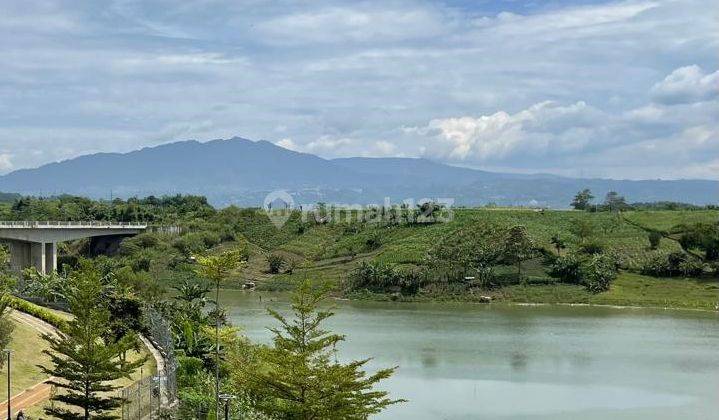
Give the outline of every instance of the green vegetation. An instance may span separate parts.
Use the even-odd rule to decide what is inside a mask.
[[[45,199],[22,198],[4,210],[8,219],[115,220],[145,220],[152,225],[148,232],[123,240],[117,255],[93,257],[88,269],[88,242],[79,241],[62,245],[60,273],[44,277],[28,271],[18,285],[19,292],[51,302],[71,300],[77,289],[67,279],[90,277],[101,302],[86,332],[50,311],[14,298],[9,303],[62,328],[67,339],[82,333],[105,349],[97,353],[107,370],[101,386],[115,386],[110,377],[120,375],[118,359],[125,368],[133,364],[124,358],[128,340],[143,330],[142,313],[148,307],[162,314],[169,322],[179,366],[177,376],[181,418],[213,417],[218,407],[217,391],[240,396],[231,410],[256,418],[328,418],[327,406],[349,418],[362,418],[395,402],[373,387],[392,373],[391,369],[367,376],[362,370],[366,361],[339,364],[328,351],[345,337],[321,330],[321,324],[332,313],[316,309],[318,302],[328,294],[359,299],[501,301],[535,303],[595,304],[713,309],[718,300],[717,253],[719,211],[710,209],[632,211],[619,194],[609,194],[602,206],[591,205],[591,192],[585,190],[576,201],[588,211],[561,211],[518,209],[453,209],[451,220],[443,222],[450,210],[430,202],[417,207],[376,208],[363,212],[320,206],[313,212],[292,211],[279,229],[273,223],[273,215],[259,209],[211,208],[202,197],[183,196],[98,202],[72,197]],[[272,346],[255,345],[241,335],[217,303],[220,286],[296,291],[294,320],[272,313],[280,324]],[[62,363],[78,363],[60,340],[50,352],[60,375]],[[309,290],[308,278],[329,287],[321,292]],[[318,403],[321,394],[332,403]],[[84,402],[101,397],[85,395]]]
[[[10,300],[6,292],[2,289],[2,285],[0,285],[0,350],[7,349],[12,341],[12,334],[15,326],[9,318]],[[3,368],[5,361],[4,355],[0,354],[0,369]]]
[[[368,377],[362,369],[369,359],[344,364],[337,362],[334,353],[336,346],[345,339],[342,335],[334,334],[321,328],[322,323],[333,315],[331,311],[319,310],[318,306],[327,296],[326,290],[312,290],[311,284],[307,281],[300,283],[292,301],[293,319],[288,319],[276,311],[268,309],[270,315],[280,323],[280,328],[273,328],[273,346],[258,346],[253,349],[251,357],[247,357],[247,352],[235,354],[230,365],[230,380],[235,392],[248,395],[253,411],[264,414],[272,418],[295,419],[363,419],[401,401],[388,399],[388,393],[374,390],[375,385],[392,375],[395,369],[382,369]]]
[[[37,365],[47,365],[49,358],[42,352],[49,348],[47,344],[41,337],[40,333],[32,327],[23,323],[11,321],[14,328],[11,341],[9,347],[12,351],[12,373],[11,394],[16,395],[48,378]],[[7,385],[6,369],[0,367],[0,396],[0,400],[5,400],[5,392]]]
[[[719,210],[681,206],[679,210],[627,210],[619,193],[606,196],[607,206],[593,206],[591,191],[581,191],[575,201],[586,204],[587,211],[537,211],[526,209],[454,209],[452,221],[437,223],[440,206],[425,204],[425,208],[378,208],[362,213],[319,206],[316,213],[292,211],[286,223],[278,229],[263,210],[230,207],[216,211],[200,197],[170,197],[97,202],[69,197],[52,200],[25,199],[12,205],[11,218],[43,219],[70,213],[79,206],[83,217],[127,219],[129,213],[138,220],[151,212],[150,223],[178,226],[182,233],[150,232],[123,241],[119,254],[113,257],[100,256],[95,261],[104,273],[112,272],[119,283],[147,301],[159,300],[163,289],[181,284],[185,280],[198,281],[195,255],[220,252],[231,249],[241,250],[246,267],[229,271],[223,287],[238,287],[255,283],[260,290],[289,290],[308,277],[333,284],[336,293],[352,297],[392,298],[406,300],[441,299],[471,299],[480,294],[503,300],[516,300],[511,290],[530,287],[534,294],[551,294],[559,286],[583,287],[599,295],[613,292],[612,279],[631,273],[667,278],[690,287],[703,287],[686,278],[716,283],[717,265],[715,255]],[[63,247],[63,260],[71,265],[86,252],[87,246],[81,242]],[[681,296],[671,300],[686,308],[697,303]],[[45,294],[49,286],[30,281]],[[573,278],[560,271],[578,269]],[[577,302],[587,301],[583,295]]]
[[[62,390],[52,396],[51,400],[63,404],[50,406],[45,409],[45,414],[62,419],[117,418],[110,413],[122,404],[122,398],[106,394],[120,388],[112,382],[122,378],[130,378],[132,373],[146,362],[142,359],[131,361],[125,356],[129,351],[138,347],[137,338],[133,333],[127,333],[120,337],[108,337],[108,333],[113,331],[108,307],[97,303],[102,301],[103,288],[99,272],[89,265],[85,265],[68,279],[71,282],[67,299],[74,318],[67,323],[67,328],[57,336],[49,334],[42,335],[51,348],[44,351],[50,358],[51,367],[40,366],[43,372],[53,378],[50,383]]]
[[[65,330],[67,327],[67,318],[49,309],[32,303],[25,300],[13,297],[9,297],[9,304],[12,308],[28,314],[42,320],[55,327],[61,330]]]

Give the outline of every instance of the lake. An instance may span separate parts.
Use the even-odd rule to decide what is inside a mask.
[[[674,419],[678,418],[719,419],[719,313],[570,306],[518,306],[494,304],[357,302],[336,301],[337,315],[329,320],[326,326],[334,331],[347,335],[347,340],[339,349],[339,359],[344,360],[374,357],[368,368],[400,366],[395,375],[380,385],[394,397],[409,399],[408,403],[392,407],[375,418],[442,419]],[[265,327],[278,325],[265,312],[267,304],[284,312],[288,307],[288,295],[227,290],[223,294],[222,303],[228,308],[232,322],[243,328],[249,338],[268,343],[272,335]]]

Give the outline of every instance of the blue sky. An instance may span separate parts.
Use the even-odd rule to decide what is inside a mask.
[[[241,0],[153,1],[3,1],[0,5],[0,173],[100,151],[126,151],[183,139],[207,140],[237,136],[268,140],[288,148],[327,157],[360,156],[413,156],[490,170],[620,178],[719,178],[719,0],[591,1],[287,1]]]

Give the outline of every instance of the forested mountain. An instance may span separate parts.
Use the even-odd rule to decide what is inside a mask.
[[[523,175],[489,172],[452,166],[424,159],[402,158],[360,158],[324,159],[314,155],[287,150],[266,141],[256,142],[240,138],[207,142],[185,141],[146,148],[128,153],[102,153],[84,156],[32,169],[19,170],[0,177],[0,191],[33,195],[73,194],[101,198],[177,194],[198,194],[207,196],[213,204],[259,205],[269,191],[284,190],[292,194],[296,203],[333,202],[351,204],[381,203],[388,196],[394,203],[405,199],[438,198],[453,198],[458,205],[476,205],[490,203],[502,205],[542,205],[561,208],[566,207],[579,189],[590,188],[598,198],[610,190],[620,191],[630,201],[678,201],[699,204],[710,204],[719,202],[719,182],[704,180],[654,180],[638,181],[595,179],[576,179],[550,175]]]

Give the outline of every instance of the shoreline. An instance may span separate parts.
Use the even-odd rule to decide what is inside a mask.
[[[406,303],[434,304],[453,303],[474,304],[483,306],[488,305],[524,306],[528,307],[553,306],[578,307],[588,307],[605,308],[629,310],[640,310],[645,309],[671,311],[687,311],[719,314],[719,309],[683,307],[679,306],[635,305],[622,305],[598,303],[572,302],[526,302],[498,299],[487,302],[481,302],[477,300],[469,299],[445,299],[441,298],[409,299],[401,299],[393,300],[387,295],[378,295],[373,299],[369,294],[362,298],[356,298],[337,296],[330,297],[332,300],[343,302],[390,302],[399,304]],[[230,288],[226,288],[222,290],[240,291],[248,293],[285,294],[292,293],[289,291],[273,291],[265,290],[261,291]]]

